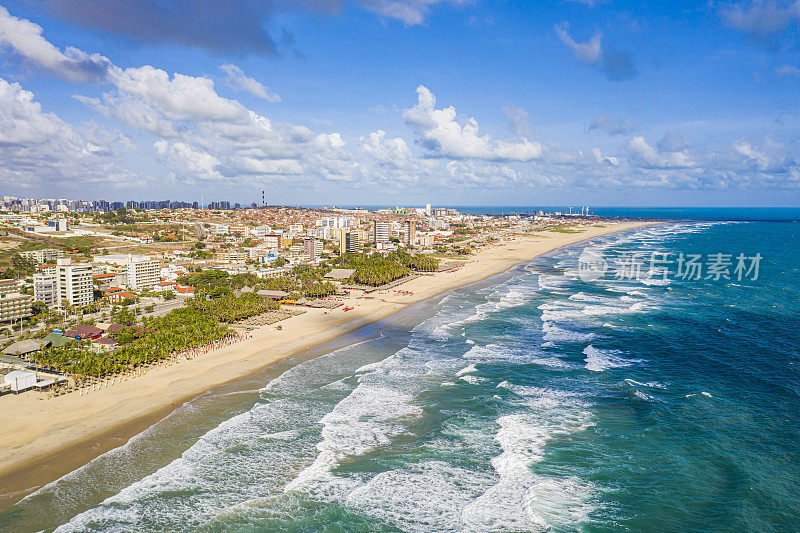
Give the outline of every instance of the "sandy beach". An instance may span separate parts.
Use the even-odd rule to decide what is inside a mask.
[[[311,309],[304,314],[282,321],[280,331],[274,325],[257,328],[252,338],[181,363],[150,370],[146,375],[101,388],[86,395],[76,393],[50,398],[44,393],[31,392],[0,397],[0,408],[4,414],[4,430],[0,436],[0,498],[13,500],[26,494],[33,488],[64,475],[108,450],[120,445],[183,403],[215,386],[247,375],[279,360],[358,329],[396,313],[411,304],[502,272],[516,265],[558,248],[600,235],[647,225],[643,223],[630,222],[583,227],[574,233],[543,232],[535,235],[517,236],[483,248],[475,254],[457,271],[419,277],[395,288],[413,294],[398,295],[391,291],[348,300],[345,305],[354,306],[352,311]]]

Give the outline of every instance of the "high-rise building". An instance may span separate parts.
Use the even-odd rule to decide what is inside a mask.
[[[375,220],[373,224],[373,242],[376,244],[380,243],[389,242],[390,238],[390,230],[388,222],[380,221]]]
[[[361,233],[357,230],[342,230],[340,235],[340,253],[356,253],[360,251],[361,243]]]
[[[429,203],[427,205],[426,203],[425,213],[426,211],[426,216],[431,216],[431,204]]]
[[[412,220],[408,220],[403,223],[403,242],[409,246],[413,246],[415,242],[416,234],[416,222]]]
[[[308,237],[304,239],[304,252],[309,258],[310,262],[317,262],[322,253],[323,249],[323,243],[319,240],[312,237]]]
[[[150,289],[156,285],[160,280],[160,266],[158,261],[141,257],[136,257],[130,256],[127,265],[127,284],[129,288],[136,290]]]
[[[93,269],[91,264],[87,263],[77,263],[73,264],[69,258],[57,259],[57,271],[56,275],[57,289],[57,299],[56,304],[59,308],[65,300],[70,305],[77,307],[82,307],[91,304],[94,300],[92,278]]]
[[[49,273],[38,273],[33,275],[34,297],[34,301],[41,301],[49,307],[59,307],[58,277],[57,273],[47,272]]]

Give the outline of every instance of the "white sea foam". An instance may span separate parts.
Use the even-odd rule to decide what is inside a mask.
[[[522,399],[527,409],[520,413],[502,416],[497,421],[500,428],[495,437],[503,452],[490,461],[501,480],[464,509],[462,517],[468,531],[544,531],[554,526],[574,527],[584,520],[592,508],[591,499],[595,489],[590,485],[568,477],[540,476],[533,474],[529,467],[531,463],[541,460],[548,441],[560,435],[568,435],[591,426],[591,417],[577,395],[550,389],[517,385],[504,380],[497,386],[512,391]]]
[[[411,396],[392,389],[360,383],[351,394],[340,402],[320,420],[323,425],[321,442],[316,445],[319,453],[315,461],[284,487],[284,492],[300,491],[313,493],[314,497],[329,501],[339,499],[358,484],[355,480],[334,475],[330,470],[345,458],[358,456],[390,443],[393,438],[407,432],[407,424],[420,415],[422,410],[411,403]]]
[[[544,332],[543,339],[548,342],[558,343],[569,342],[583,342],[591,340],[595,338],[595,334],[590,332],[584,333],[574,331],[558,327],[549,322],[544,322],[542,328]]]
[[[649,382],[640,382],[629,378],[625,378],[627,379],[623,380],[631,386],[640,386],[659,389],[665,389],[666,386],[658,382],[653,381]]]
[[[586,369],[595,372],[601,372],[607,369],[629,366],[633,362],[620,357],[620,352],[616,350],[603,350],[595,348],[593,345],[589,345],[583,351],[586,363]]]
[[[462,369],[455,375],[460,376],[467,374],[477,372],[477,369],[475,364],[473,363]]]
[[[405,531],[451,531],[463,529],[462,511],[497,479],[494,475],[463,469],[443,461],[430,461],[380,473],[372,478],[369,482],[351,492],[345,502],[348,507]]]

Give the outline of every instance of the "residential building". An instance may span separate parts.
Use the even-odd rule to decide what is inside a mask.
[[[282,240],[282,235],[278,234],[272,234],[264,236],[264,243],[266,247],[272,249],[277,248],[277,249],[281,248]]]
[[[411,220],[403,222],[403,242],[409,246],[413,246],[415,242],[416,234],[416,222]]]
[[[18,320],[28,317],[32,315],[32,304],[34,300],[31,295],[16,293],[9,293],[7,294],[0,294],[0,322],[6,322]]]
[[[419,246],[425,248],[429,248],[433,247],[434,241],[434,235],[424,234],[426,235],[420,235],[418,240]]]
[[[241,224],[238,225],[232,225],[228,226],[228,233],[232,235],[243,237],[249,237],[247,226]]]
[[[0,295],[4,295],[16,293],[19,293],[22,289],[24,282],[22,279],[2,279],[0,282]]]
[[[136,257],[130,256],[127,265],[127,284],[130,289],[137,290],[149,289],[155,286],[160,280],[160,266],[158,261],[142,257]]]
[[[226,251],[220,251],[214,253],[214,259],[218,261],[227,262],[244,262],[248,260],[248,255],[246,252],[242,252],[235,250],[230,250]]]
[[[373,222],[373,241],[375,244],[385,242],[389,242],[390,238],[390,228],[388,222],[380,221],[377,220]]]
[[[340,235],[340,253],[346,253],[351,252],[356,253],[360,251],[361,245],[361,232],[354,230],[343,230]]]
[[[55,262],[50,264],[41,264],[36,266],[36,274],[50,274],[55,275],[57,270]]]
[[[54,228],[55,231],[60,232],[66,232],[68,229],[68,225],[66,219],[57,219],[48,221],[48,226]]]
[[[34,261],[39,264],[44,263],[52,263],[64,256],[63,250],[55,249],[43,249],[41,250],[36,250],[21,252],[20,256]]]
[[[58,300],[58,277],[55,271],[46,273],[37,273],[33,275],[34,296],[34,300],[42,302],[49,307],[57,307],[59,303]]]
[[[82,307],[90,304],[94,301],[92,277],[93,271],[92,265],[88,263],[72,263],[70,258],[57,259],[57,283],[58,297],[56,305],[60,307],[65,300],[71,306]]]
[[[323,248],[323,242],[317,239],[309,237],[304,239],[304,252],[309,258],[310,262],[317,262],[322,254]]]

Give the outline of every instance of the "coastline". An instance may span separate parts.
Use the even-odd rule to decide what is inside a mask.
[[[321,309],[311,309],[306,313],[281,322],[282,330],[278,332],[273,325],[254,330],[252,339],[219,349],[192,360],[152,370],[143,376],[81,396],[75,393],[50,399],[40,392],[0,398],[0,406],[9,417],[0,441],[0,507],[8,506],[43,484],[56,479],[111,449],[121,445],[186,402],[211,389],[252,374],[281,360],[353,332],[397,313],[412,304],[427,300],[450,290],[493,276],[545,253],[598,236],[655,224],[651,222],[628,222],[582,227],[575,233],[544,232],[534,235],[513,237],[480,250],[459,271],[439,273],[410,280],[397,288],[414,293],[408,295],[374,294],[347,302],[356,308],[348,312],[337,309],[327,314]]]

